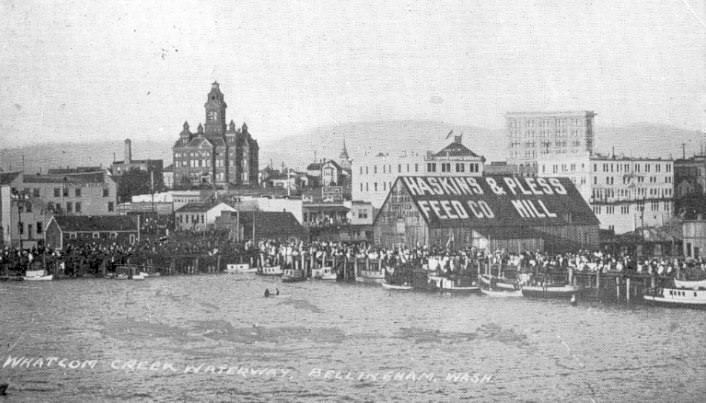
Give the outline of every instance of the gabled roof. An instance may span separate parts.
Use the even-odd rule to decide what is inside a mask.
[[[472,227],[482,233],[481,227],[529,227],[575,225],[599,225],[598,220],[589,206],[568,178],[531,178],[507,176],[461,177],[425,177],[403,176],[397,178],[375,221],[379,219],[384,212],[392,194],[401,186],[408,193],[413,204],[431,228]]]
[[[197,136],[192,139],[186,146],[189,147],[201,147],[205,144],[204,143],[210,146],[212,143],[206,138],[202,136]]]
[[[21,172],[17,171],[19,172],[8,172],[6,173],[0,172],[0,185],[7,185],[14,181],[15,180],[20,176]]]
[[[61,216],[57,215],[52,217],[50,221],[54,219],[62,231],[75,232],[83,231],[90,232],[115,231],[137,231],[137,224],[136,220],[128,216]]]
[[[342,170],[342,168],[336,161],[332,160],[326,160],[322,165],[322,166],[330,164],[337,168],[338,170]]]
[[[206,212],[222,204],[230,211],[235,211],[235,209],[225,203],[221,202],[201,202],[197,203],[189,203],[183,206],[175,211],[180,213],[187,212]]]
[[[320,170],[322,164],[320,163],[311,163],[305,168],[308,170]]]
[[[456,157],[460,156],[479,157],[479,156],[459,142],[452,142],[441,150],[432,156],[447,156]]]
[[[301,237],[305,235],[305,229],[299,223],[291,212],[270,212],[256,211],[254,212],[242,212],[239,219],[241,224],[247,227],[252,228],[253,217],[255,222],[255,232],[256,238],[278,239],[283,238],[288,238],[293,236],[297,237]]]

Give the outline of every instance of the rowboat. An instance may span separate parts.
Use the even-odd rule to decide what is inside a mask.
[[[706,309],[706,290],[681,289],[671,288],[666,288],[662,289],[657,289],[650,293],[645,294],[643,297],[644,300],[665,306],[686,307]]]
[[[371,283],[379,284],[383,283],[385,278],[385,270],[380,271],[376,270],[359,270],[356,274],[355,282],[368,283],[373,284]]]
[[[51,274],[46,274],[46,270],[28,270],[25,276],[23,276],[24,280],[27,281],[49,281],[53,279],[53,275]]]
[[[523,296],[527,297],[546,298],[571,298],[572,295],[581,292],[582,288],[578,286],[570,285],[563,285],[559,286],[553,285],[547,285],[541,286],[523,286],[521,290]]]
[[[124,273],[118,273],[114,278],[114,279],[119,280],[128,280],[129,278],[128,274]]]
[[[275,265],[277,266],[267,266],[263,267],[259,270],[257,272],[258,275],[267,276],[281,276],[283,273],[282,269],[280,265]]]
[[[382,287],[389,290],[408,291],[413,289],[413,287],[409,285],[406,284],[402,285],[391,284],[384,282],[383,281],[382,286]]]
[[[225,273],[230,274],[253,273],[257,272],[257,268],[251,268],[249,264],[227,264],[225,271]]]
[[[699,289],[702,288],[706,289],[706,280],[691,281],[689,280],[680,280],[674,279],[674,283],[675,287],[676,288]]]
[[[522,294],[523,295],[521,290],[508,291],[490,290],[492,289],[481,288],[481,293],[492,297],[522,297]]]
[[[437,290],[442,292],[457,293],[469,294],[470,293],[480,293],[480,287],[475,284],[475,282],[468,286],[463,286],[457,285],[456,281],[445,277],[439,276],[428,276],[428,283],[432,286],[432,290]]]
[[[132,276],[132,280],[139,280],[137,281],[144,280],[146,277],[146,273],[142,272],[138,273],[140,274],[136,274]]]

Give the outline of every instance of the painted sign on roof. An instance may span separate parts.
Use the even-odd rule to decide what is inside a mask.
[[[399,177],[395,189],[402,184],[425,220],[432,226],[485,225],[505,225],[509,226],[530,225],[553,225],[582,224],[597,225],[598,221],[590,208],[568,178],[546,178],[503,176],[486,176],[482,177]]]

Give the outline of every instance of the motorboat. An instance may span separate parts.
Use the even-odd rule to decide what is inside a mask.
[[[48,281],[53,280],[53,274],[47,274],[45,270],[28,270],[23,278],[26,281]]]
[[[391,284],[386,282],[382,282],[382,287],[388,290],[392,290],[407,291],[411,290],[414,288],[412,286],[407,284],[407,283],[401,285],[395,284]]]
[[[446,277],[440,276],[428,276],[428,283],[431,287],[431,290],[435,290],[443,292],[468,294],[473,293],[480,293],[480,288],[474,281],[469,285],[464,286],[458,284],[458,281]]]
[[[696,280],[698,281],[690,280],[682,280],[674,279],[675,288],[694,289],[694,290],[701,289],[706,289],[706,280]]]
[[[312,276],[316,279],[325,280],[330,280],[334,281],[337,280],[337,273],[333,271],[333,268],[329,266],[325,266],[318,269],[313,270]]]
[[[290,269],[286,269],[282,275],[282,282],[297,282],[306,281],[306,277],[303,271],[301,270]]]
[[[522,295],[526,297],[543,298],[565,298],[569,299],[573,295],[580,293],[582,289],[581,287],[568,284],[562,285],[548,285],[523,286],[521,290]]]
[[[493,289],[497,289],[511,291],[516,291],[520,288],[516,282],[510,279],[488,275],[481,275],[479,278],[482,284]]]
[[[258,275],[267,276],[281,276],[284,274],[280,265],[275,265],[277,266],[265,266],[261,268],[256,272]]]
[[[643,295],[643,300],[665,306],[686,307],[706,309],[706,290],[699,290],[679,288],[663,288],[659,289],[656,289]]]

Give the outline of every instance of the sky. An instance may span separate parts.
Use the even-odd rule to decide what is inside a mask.
[[[482,1],[207,1],[62,1],[0,0],[0,122],[0,147],[62,141],[78,142],[111,139],[176,139],[185,120],[194,128],[205,119],[203,106],[212,81],[218,80],[228,105],[227,118],[240,125],[244,120],[261,145],[318,127],[359,121],[420,119],[501,129],[507,111],[594,110],[598,126],[622,126],[640,122],[661,123],[694,130],[706,129],[706,0]]]

